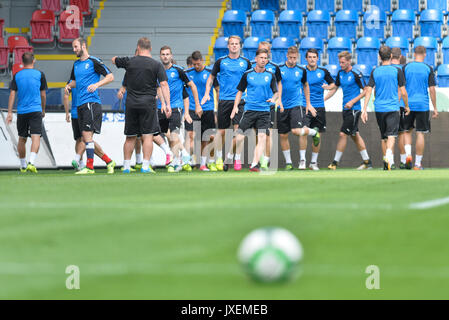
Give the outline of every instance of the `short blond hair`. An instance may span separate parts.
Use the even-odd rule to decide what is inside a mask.
[[[338,56],[339,59],[343,58],[348,61],[350,61],[352,58],[352,56],[350,52],[346,51],[343,51],[339,53]]]
[[[240,36],[236,35],[232,35],[228,37],[228,43],[229,45],[229,41],[232,39],[236,39],[240,42],[238,43],[242,43],[242,38],[241,40]]]

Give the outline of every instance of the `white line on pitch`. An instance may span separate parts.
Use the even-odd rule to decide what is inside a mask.
[[[447,197],[445,198],[435,199],[433,200],[415,203],[410,204],[410,208],[412,209],[423,210],[437,207],[449,204],[449,197]]]

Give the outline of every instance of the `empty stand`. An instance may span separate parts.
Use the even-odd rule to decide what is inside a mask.
[[[263,40],[257,37],[249,37],[245,39],[243,46],[243,55],[248,59],[252,61],[253,60],[254,60],[256,52],[258,48],[259,43]]]
[[[73,40],[81,36],[83,32],[83,17],[80,13],[72,12],[63,11],[60,16],[58,23],[58,32],[57,39],[59,43],[63,45],[66,44],[71,44]]]
[[[92,14],[93,4],[92,0],[70,0],[69,3],[70,5],[77,6],[80,10],[81,14],[84,16],[91,16]]]
[[[259,9],[265,10],[278,11],[280,10],[279,1],[280,0],[260,0],[258,1],[259,5]]]
[[[215,60],[216,60],[221,57],[224,56],[228,55],[228,37],[218,37],[216,41],[214,46],[214,50]]]
[[[10,36],[8,39],[8,46],[10,50],[10,51],[13,55],[13,64],[22,63],[22,57],[23,53],[28,52],[33,52],[33,47],[30,46],[26,38],[22,36]]]
[[[343,0],[343,10],[354,10],[358,12],[362,12],[363,10],[363,0]]]
[[[17,63],[13,65],[12,70],[12,74],[13,76],[18,72],[24,69],[24,65],[21,63]]]
[[[296,10],[285,10],[280,13],[278,24],[279,25],[280,37],[286,37],[291,38],[298,42],[300,38],[300,27],[302,23],[302,15],[300,11]]]
[[[329,12],[333,14],[336,10],[334,9],[336,8],[335,4],[335,0],[315,0],[315,5],[314,9],[317,10],[324,10]]]
[[[306,13],[308,10],[308,1],[306,0],[287,0],[287,10],[297,10],[301,12]]]
[[[370,66],[377,65],[378,59],[378,50],[380,47],[380,42],[378,38],[368,37],[361,37],[357,42],[357,46],[356,50],[357,54],[357,63],[366,65]]]
[[[328,30],[330,22],[330,15],[328,11],[320,10],[313,10],[308,13],[307,20],[308,37],[314,37],[322,39],[326,41],[328,37]]]
[[[355,40],[357,37],[358,15],[356,10],[341,10],[337,12],[335,19],[336,33],[336,37],[347,37]]]
[[[386,45],[392,48],[397,47],[401,49],[402,55],[407,56],[409,52],[409,43],[407,39],[402,37],[389,37],[386,41]]]
[[[342,52],[343,51],[347,51],[352,52],[352,43],[350,39],[346,37],[334,37],[329,40],[327,50],[329,58],[329,64],[333,64],[337,65],[339,64],[338,53]]]
[[[232,35],[237,35],[244,39],[244,28],[246,24],[246,15],[245,11],[239,10],[229,10],[225,12],[222,22],[223,28],[223,33],[226,38]]]
[[[252,13],[251,20],[251,34],[252,36],[261,38],[267,41],[271,41],[272,37],[272,28],[274,23],[275,17],[273,11],[269,10],[257,10]]]
[[[438,86],[441,87],[449,87],[449,64],[442,64],[437,68],[437,72]]]
[[[33,13],[31,21],[30,20],[31,34],[30,41],[33,43],[54,43],[54,36],[55,16],[52,10],[38,10]]]
[[[438,44],[436,39],[432,37],[419,37],[415,39],[413,44],[414,48],[418,46],[424,46],[426,49],[426,57],[424,62],[432,66],[433,67],[435,67],[436,63],[436,56],[438,48]]]
[[[251,12],[252,10],[252,4],[251,0],[232,0],[232,10],[241,10],[246,12],[247,13]]]
[[[7,70],[9,66],[9,50],[8,46],[6,46],[3,38],[0,38],[0,70]]]
[[[442,38],[441,33],[442,35],[443,14],[441,10],[433,9],[422,10],[420,17],[420,22],[421,36],[427,36],[434,37],[440,39]]]
[[[415,19],[415,15],[412,10],[404,9],[399,10],[395,10],[393,13],[392,18],[393,36],[399,36],[408,38],[410,40],[414,38],[413,34]]]
[[[319,61],[323,50],[323,41],[319,38],[310,37],[306,37],[301,40],[300,46],[301,64],[305,65],[307,63],[305,55],[308,49],[317,49],[319,53]]]
[[[324,67],[329,71],[329,72],[333,78],[335,80],[339,70],[340,70],[340,66],[338,65],[333,64],[329,64]]]
[[[41,0],[40,3],[40,8],[43,10],[49,10],[53,11],[56,15],[59,15],[61,12],[63,7],[62,4],[62,0]]]
[[[295,41],[291,38],[283,37],[279,37],[274,39],[273,38],[271,51],[272,55],[272,61],[279,64],[285,62],[287,53],[289,47],[295,45]]]
[[[356,72],[357,71],[362,74],[365,86],[366,85],[368,84],[371,72],[373,70],[373,66],[369,65],[359,64],[357,64],[353,66],[353,68]]]
[[[442,43],[442,47],[443,63],[445,64],[449,64],[449,37],[447,37],[443,39]]]
[[[383,40],[385,37],[385,29],[387,18],[385,12],[380,10],[376,6],[375,8],[371,7],[371,9],[364,14],[363,19],[363,26],[364,36],[369,37],[374,37],[379,38]]]
[[[375,6],[381,10],[382,11],[388,13],[390,13],[392,10],[391,0],[371,0],[370,3],[371,6]]]

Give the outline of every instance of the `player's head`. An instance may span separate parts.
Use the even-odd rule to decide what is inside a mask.
[[[22,55],[22,59],[24,67],[31,67],[33,66],[35,62],[35,58],[33,53],[31,52],[26,52]]]
[[[188,68],[192,68],[193,67],[192,60],[192,56],[188,56],[186,60],[186,64]]]
[[[258,67],[260,68],[264,68],[268,62],[268,50],[266,49],[258,49],[256,52],[255,60]]]
[[[194,51],[191,56],[192,60],[192,65],[195,69],[197,72],[201,72],[204,68],[203,59],[202,55],[200,51]]]
[[[287,59],[286,63],[288,67],[292,67],[296,65],[298,60],[299,52],[297,47],[296,46],[292,46],[288,48],[287,55]]]
[[[392,55],[392,60],[396,60],[395,61],[396,64],[400,63],[400,59],[402,56],[402,52],[400,48],[396,47],[395,47],[391,49]]]
[[[401,65],[405,65],[407,61],[406,57],[402,55],[400,59],[400,63]]]
[[[259,49],[266,49],[268,51],[268,55],[272,54],[271,53],[271,45],[270,43],[266,41],[263,41],[259,43],[258,48]]]
[[[318,54],[318,50],[313,48],[309,49],[308,49],[306,53],[306,59],[309,66],[314,68],[315,67],[317,66],[318,59],[319,55]]]
[[[150,52],[152,48],[151,46],[151,42],[148,38],[144,37],[143,37],[139,39],[137,43],[137,49],[139,52],[140,53],[148,53]]]
[[[168,46],[162,46],[160,50],[160,59],[163,65],[166,66],[172,64],[173,58],[172,51],[170,47]]]
[[[391,60],[392,56],[392,51],[390,47],[385,45],[383,46],[381,46],[379,50],[379,56],[382,62],[388,61]]]
[[[233,35],[228,38],[228,49],[230,54],[240,54],[241,46],[241,39],[240,37],[236,35]]]
[[[350,52],[346,51],[343,51],[338,54],[339,62],[340,66],[342,70],[346,71],[351,68],[352,57]]]
[[[84,55],[84,53],[87,53],[87,44],[85,39],[80,37],[72,41],[72,47],[74,52],[78,58]]]
[[[426,56],[426,48],[423,46],[418,46],[414,48],[414,52],[415,60],[423,62]]]

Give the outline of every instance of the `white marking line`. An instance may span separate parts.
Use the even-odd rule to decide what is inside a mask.
[[[410,204],[410,207],[411,209],[422,210],[433,208],[449,204],[449,197],[447,197],[445,198],[437,199],[433,200],[415,203]]]

